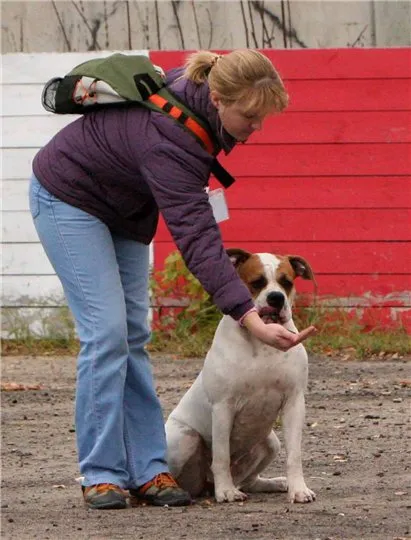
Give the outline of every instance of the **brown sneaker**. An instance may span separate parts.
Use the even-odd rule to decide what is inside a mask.
[[[113,484],[106,483],[87,486],[83,486],[82,488],[84,500],[87,506],[92,509],[123,509],[127,507],[126,495],[121,488]]]
[[[147,504],[158,506],[183,506],[190,505],[192,501],[189,493],[180,488],[172,476],[168,473],[161,473],[137,489],[129,489],[131,506],[137,506]]]

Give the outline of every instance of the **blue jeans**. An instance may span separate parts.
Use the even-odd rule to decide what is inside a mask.
[[[166,444],[162,411],[154,386],[150,361],[145,348],[150,336],[147,320],[149,304],[148,288],[149,266],[149,247],[115,234],[99,219],[58,199],[41,186],[36,178],[32,177],[30,185],[30,208],[37,232],[44,249],[62,284],[68,304],[74,316],[81,346],[77,367],[75,418],[80,471],[84,478],[83,485],[112,483],[124,488],[136,488],[162,472],[168,472],[166,460]]]

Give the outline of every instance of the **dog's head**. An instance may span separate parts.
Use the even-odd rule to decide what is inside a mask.
[[[236,268],[239,275],[250,291],[260,316],[266,323],[271,322],[285,323],[292,318],[291,308],[295,294],[294,280],[299,277],[315,282],[314,274],[308,262],[302,257],[290,255],[283,256],[264,253],[255,254],[239,249],[227,249],[228,255]]]

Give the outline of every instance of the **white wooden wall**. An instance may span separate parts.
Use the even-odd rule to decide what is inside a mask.
[[[30,306],[58,305],[64,303],[61,286],[38,240],[28,207],[28,189],[32,159],[40,147],[46,143],[58,130],[73,120],[76,116],[68,115],[61,116],[46,112],[41,105],[41,95],[44,83],[54,76],[63,76],[76,65],[93,57],[109,55],[112,51],[102,51],[89,53],[66,53],[12,54],[2,55],[3,77],[1,86],[2,96],[2,173],[1,178],[2,198],[2,294],[1,307],[21,309]],[[127,54],[149,54],[145,51],[128,51]]]
[[[164,0],[95,0],[91,1],[71,0],[28,0],[24,1],[7,1],[2,3],[2,52],[24,52],[81,51],[107,49],[149,49],[166,50],[203,48],[222,49],[245,47],[270,48],[311,48],[407,46],[411,44],[410,18],[411,4],[408,0],[266,0],[262,1],[240,0],[184,0],[180,1]]]

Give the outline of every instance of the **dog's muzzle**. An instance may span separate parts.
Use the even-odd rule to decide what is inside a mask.
[[[281,320],[280,309],[271,307],[272,306],[268,306],[261,308],[258,310],[258,314],[265,324],[272,323],[279,323],[283,322]]]
[[[272,323],[278,323],[282,324],[286,322],[287,318],[283,312],[284,311],[285,299],[284,295],[280,292],[276,291],[273,291],[268,294],[266,298],[267,306],[261,307],[258,311],[259,315],[265,324]]]

